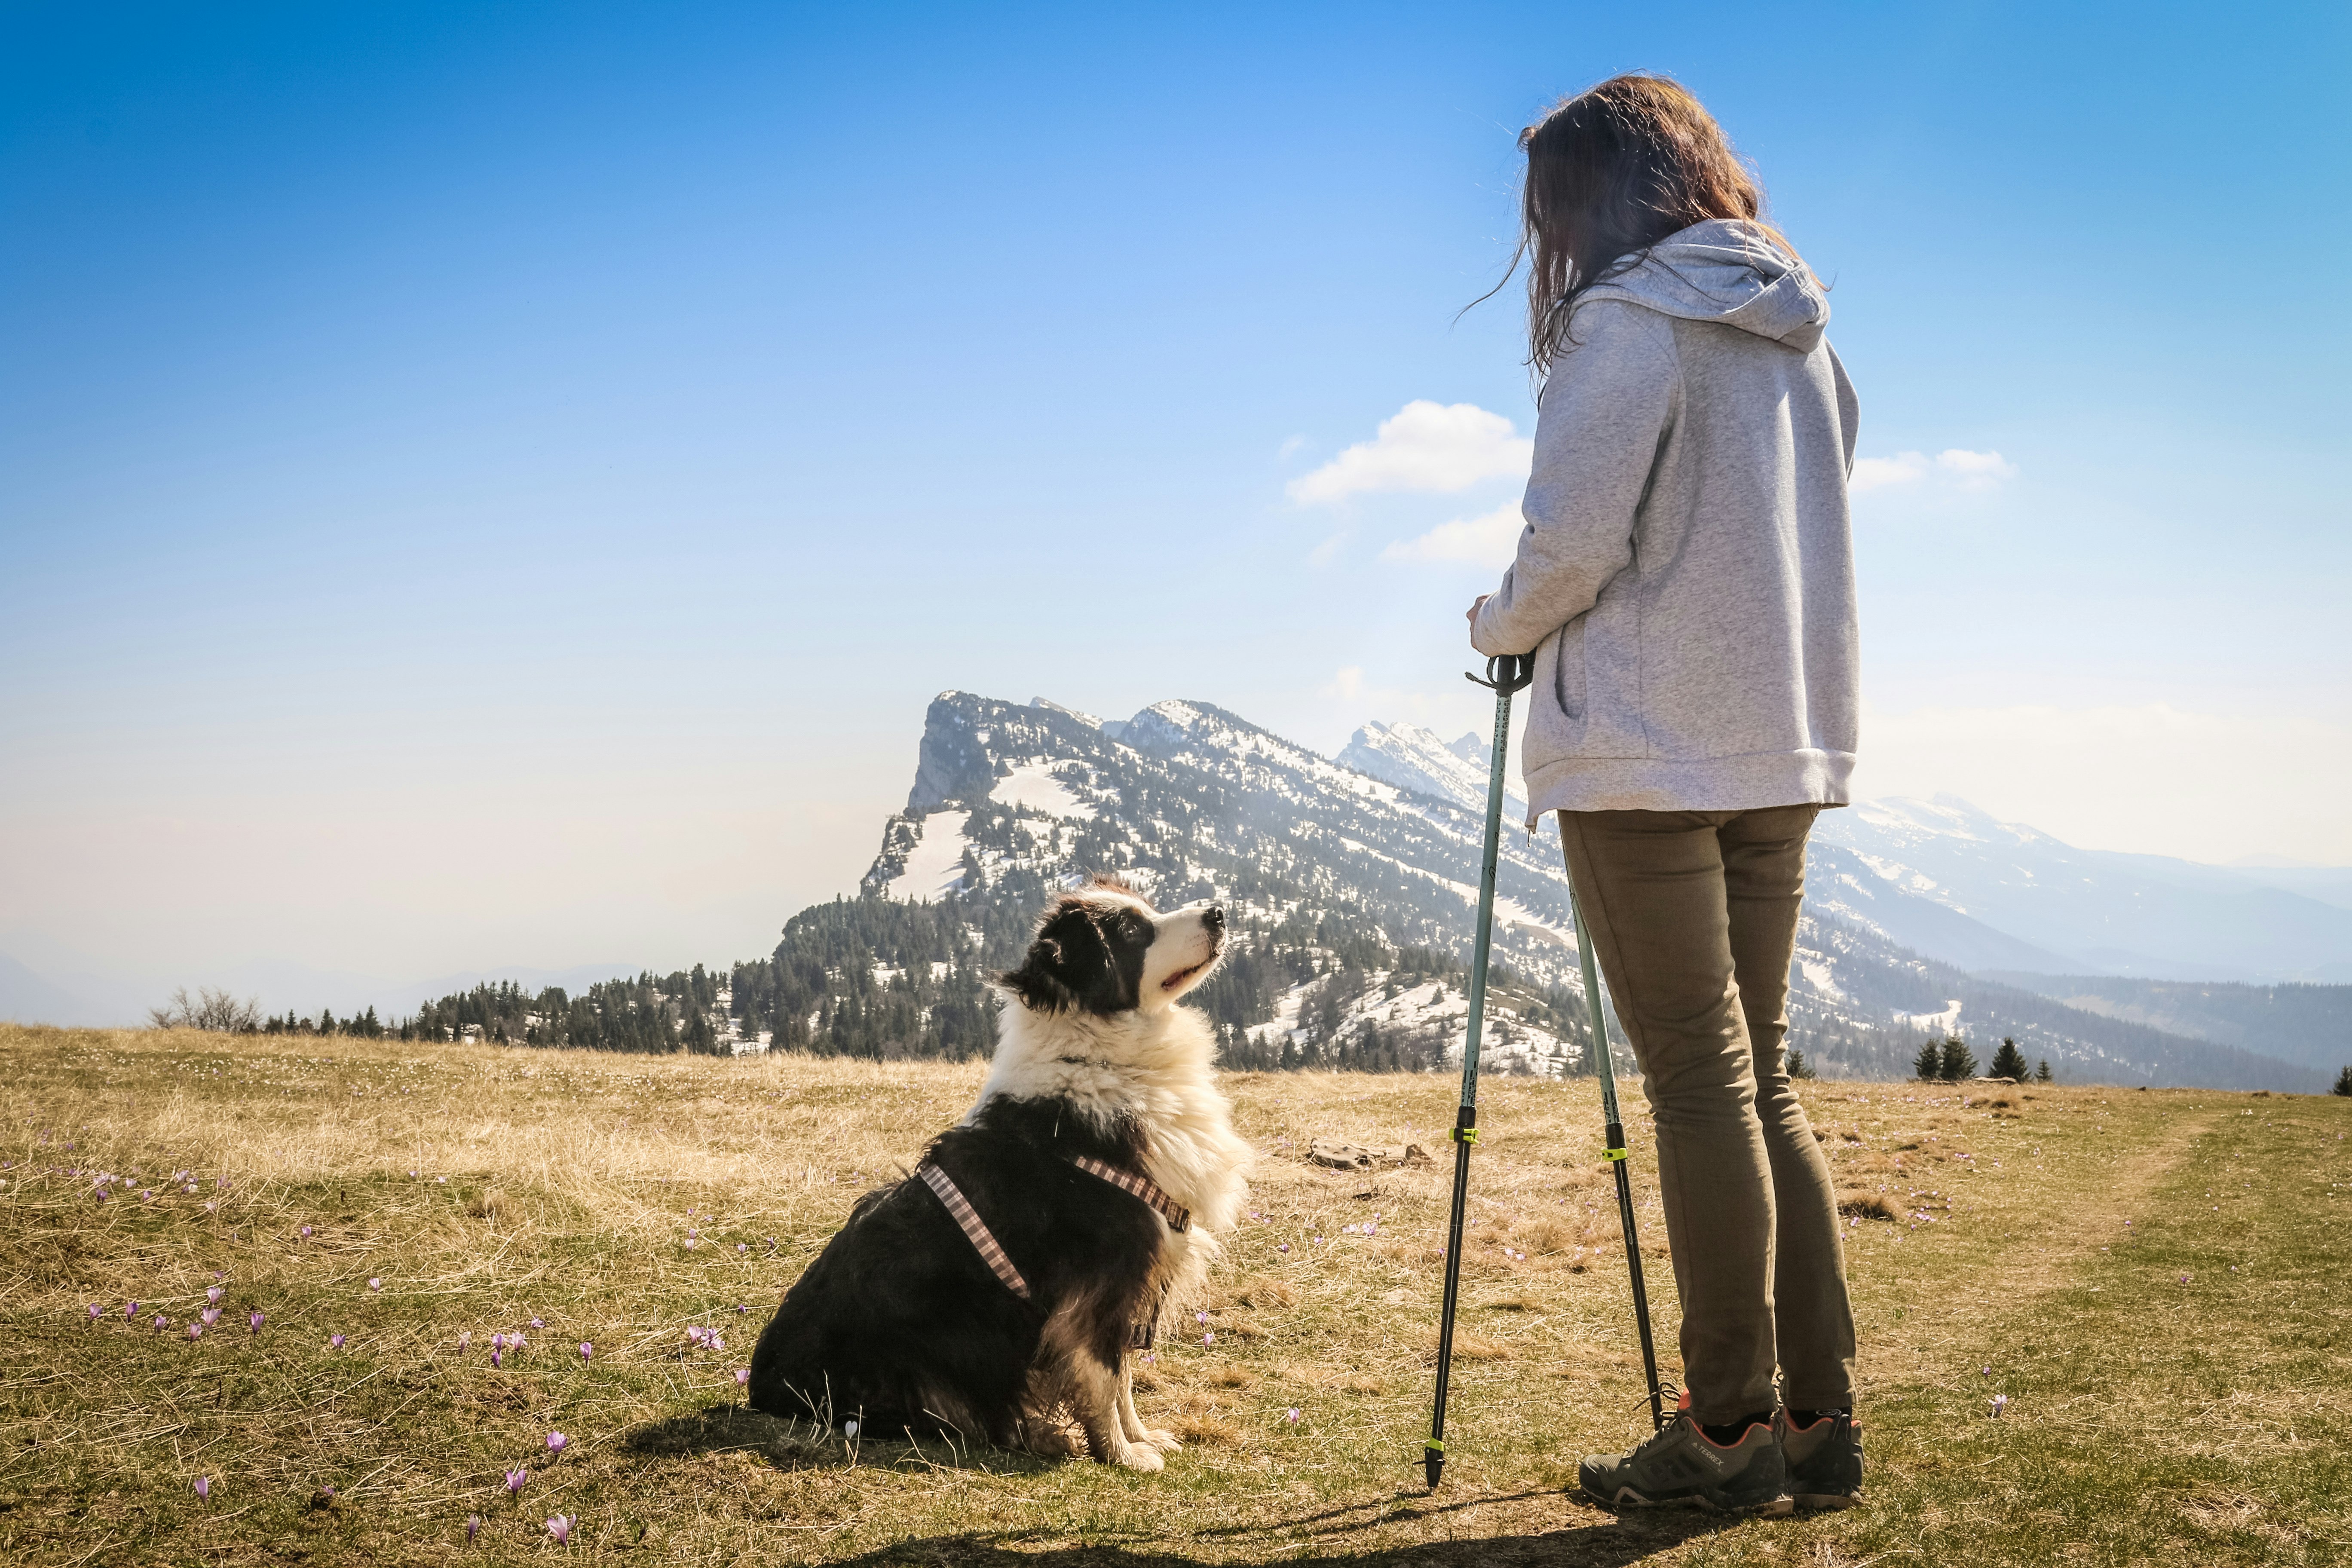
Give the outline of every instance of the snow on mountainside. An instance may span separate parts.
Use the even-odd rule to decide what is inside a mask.
[[[1012,962],[1023,926],[1053,889],[1091,870],[1120,871],[1164,904],[1215,896],[1233,911],[1234,954],[1200,996],[1234,1066],[1433,1066],[1459,1052],[1484,806],[1483,744],[1450,747],[1413,726],[1366,725],[1334,761],[1202,701],[1163,700],[1122,721],[1102,721],[1042,701],[1024,705],[949,691],[930,705],[908,808],[892,818],[863,889],[884,902],[927,901],[992,951],[935,954],[942,968]],[[1832,1071],[1899,1076],[1926,1030],[1957,1026],[1986,1057],[2004,1032],[2068,1078],[2306,1089],[2309,1070],[2078,1009],[1906,951],[1896,932],[1923,932],[2013,968],[2040,951],[1889,878],[1858,855],[1830,846],[1815,862],[1817,898],[1801,928],[1790,1001],[1793,1045]],[[1582,1005],[1557,837],[1521,829],[1513,812],[1498,862],[1497,1013],[1489,1035],[1501,1068],[1559,1074],[1588,1068]],[[901,965],[919,1017],[933,1005],[914,966]],[[808,1022],[838,1028],[841,1015],[820,1006]]]
[[[1475,735],[1466,735],[1450,746],[1427,729],[1411,724],[1388,725],[1375,720],[1357,730],[1335,759],[1340,764],[1401,787],[1436,796],[1483,813],[1489,778],[1488,749]],[[1527,814],[1524,800],[1507,783],[1505,822],[1523,823]]]
[[[1880,799],[1822,814],[1815,842],[1845,851],[1863,869],[1855,879],[1885,915],[1885,929],[1906,943],[1964,967],[2239,981],[2332,981],[2352,978],[2352,911],[2261,881],[2260,875],[2158,857],[2078,849],[2023,825],[2002,822],[1956,796],[1939,795],[1931,800]],[[2009,957],[1985,941],[1989,931],[2015,945]],[[1935,917],[1920,906],[1937,906],[1969,924]]]

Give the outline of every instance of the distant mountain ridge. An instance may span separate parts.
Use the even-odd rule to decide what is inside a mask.
[[[1420,726],[1367,723],[1330,759],[1204,701],[1169,700],[1108,721],[1045,700],[1015,703],[950,690],[929,705],[906,808],[891,816],[857,895],[793,915],[773,953],[724,969],[620,978],[577,994],[589,971],[541,975],[530,988],[464,975],[417,1021],[519,1038],[655,1048],[662,1028],[707,1050],[785,1047],[871,1056],[972,1055],[994,1040],[989,974],[1015,962],[1036,909],[1076,874],[1116,869],[1163,901],[1215,896],[1234,912],[1230,959],[1199,994],[1229,1066],[1429,1068],[1459,1052],[1486,779],[1485,742],[1474,733],[1447,743]],[[2211,872],[2236,894],[2254,884],[2222,869],[2084,852],[1951,801],[1872,803],[1824,814],[1814,842],[1790,998],[1791,1044],[1829,1072],[1900,1077],[1922,1039],[1957,1026],[1985,1059],[2004,1033],[2069,1079],[2308,1090],[2324,1086],[2336,1009],[2352,988],[2307,987],[2314,996],[2198,1003],[2131,976],[2086,977],[2063,938],[2034,896],[2058,883],[2058,904],[2100,917],[2104,935],[2147,936],[2146,903],[2181,919],[2181,904],[2147,894]],[[1591,1063],[1557,835],[1523,830],[1524,806],[1513,800],[1500,850],[1492,1050],[1497,1070],[1582,1073]],[[2253,888],[2259,907],[2345,913],[2276,888]],[[2294,954],[2325,952],[2326,928]]]
[[[1236,909],[1236,965],[1297,974],[1286,985],[1257,978],[1247,997],[1203,998],[1237,1052],[1317,1055],[1412,1031],[1419,1060],[1458,1047],[1458,1017],[1442,1040],[1433,1016],[1401,1013],[1395,976],[1406,949],[1456,965],[1466,956],[1486,780],[1476,737],[1448,744],[1420,727],[1368,723],[1328,759],[1204,702],[1158,702],[1120,721],[949,691],[930,705],[907,809],[894,816],[861,889],[865,898],[1006,910],[1039,900],[1069,875],[1097,868],[1123,869],[1164,900],[1215,895]],[[1860,855],[1823,846],[1791,991],[1792,1044],[1829,1068],[1859,1075],[1899,1076],[1924,1035],[1953,1021],[1988,1054],[2003,1032],[2071,1077],[2301,1089],[2319,1086],[2311,1068],[2077,1008],[1905,949],[1894,931],[1927,935],[1986,964],[2054,958],[1941,900],[1908,897]],[[1583,1071],[1580,999],[1556,837],[1525,833],[1516,807],[1500,861],[1497,950],[1521,1001],[1505,1021],[1503,1058],[1531,1071]]]
[[[1341,764],[1395,785],[1482,810],[1488,785],[1491,752],[1488,744],[1475,734],[1466,734],[1449,744],[1423,727],[1409,724],[1388,725],[1373,720],[1357,730],[1335,759]],[[1507,779],[1505,821],[1515,824],[1523,822],[1528,813],[1524,798]]]
[[[1897,798],[1865,801],[1822,815],[1816,839],[1846,850],[1888,887],[1904,897],[1940,905],[2042,953],[2043,961],[1995,963],[1982,966],[2064,973],[2134,974],[2175,980],[2332,983],[2352,980],[2352,910],[2272,883],[2284,873],[2205,866],[2163,857],[2078,849],[2024,825],[2004,822],[1952,795],[1925,801]]]

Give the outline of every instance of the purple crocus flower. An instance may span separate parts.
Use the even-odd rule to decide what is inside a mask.
[[[90,1323],[94,1324],[102,1312],[101,1304],[93,1302],[89,1306],[89,1317]]]
[[[535,1329],[542,1329],[544,1325],[542,1320],[538,1317],[534,1317],[530,1320],[530,1327]]]
[[[203,1332],[204,1324],[193,1322],[187,1325],[187,1336],[192,1342],[200,1338]]]
[[[480,1524],[479,1515],[469,1515],[466,1527],[467,1537],[470,1545],[475,1542]]]
[[[737,1368],[734,1373],[734,1377],[740,1388],[744,1388],[748,1386],[749,1368]]]
[[[579,1348],[584,1365],[592,1360],[593,1350],[593,1342],[581,1342]]]
[[[519,1467],[505,1472],[505,1481],[506,1489],[510,1495],[518,1493],[528,1480],[529,1475],[527,1468]]]
[[[546,1521],[546,1527],[552,1537],[560,1544],[568,1544],[569,1535],[577,1517],[559,1515]]]
[[[1294,1424],[1297,1423],[1300,1418],[1300,1410],[1297,1407],[1289,1407],[1286,1413],[1286,1418],[1289,1423]]]
[[[208,1307],[200,1313],[205,1326],[212,1326],[217,1322],[220,1314],[218,1307]]]
[[[345,1345],[346,1336],[341,1332],[331,1333],[330,1342],[331,1348],[340,1350]]]
[[[457,1341],[457,1349],[460,1353],[465,1352],[470,1346],[470,1330],[462,1331]]]
[[[211,1484],[208,1477],[198,1477],[194,1484],[194,1489],[200,1500],[208,1500]]]
[[[140,1303],[134,1300],[126,1303],[124,1313],[126,1322],[135,1321],[139,1310]]]
[[[493,1368],[498,1369],[502,1366],[502,1352],[501,1349],[494,1345],[490,1358]]]
[[[152,1319],[152,1326],[158,1332],[169,1326],[170,1321],[167,1316],[159,1313]]]
[[[260,1310],[255,1310],[250,1313],[249,1321],[249,1332],[257,1334],[265,1321],[265,1316]]]
[[[2004,1414],[2010,1397],[2005,1394],[1995,1394],[1990,1401],[1990,1412],[1993,1416],[1998,1417]]]
[[[567,1436],[559,1431],[551,1431],[547,1437],[547,1447],[551,1454],[560,1455],[568,1445],[569,1439]]]
[[[1202,1343],[1206,1346],[1213,1345],[1216,1335],[1212,1331],[1204,1334]]]
[[[207,1300],[215,1306],[220,1300],[224,1293],[223,1286],[215,1285],[207,1289]]]
[[[383,1283],[381,1278],[371,1278],[368,1282],[369,1289],[373,1292],[381,1291]]]

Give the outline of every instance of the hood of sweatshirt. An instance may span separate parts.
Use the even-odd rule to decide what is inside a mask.
[[[1730,325],[1808,353],[1820,342],[1831,314],[1828,300],[1808,271],[1757,226],[1736,220],[1708,220],[1680,230],[1657,244],[1638,265],[1590,289],[1579,299],[1623,299],[1672,317]]]

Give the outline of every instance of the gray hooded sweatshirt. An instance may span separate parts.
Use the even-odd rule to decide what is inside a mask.
[[[1586,291],[1573,309],[1570,340],[1543,386],[1517,557],[1475,620],[1472,642],[1485,655],[1536,653],[1536,677],[1523,750],[1530,822],[1552,810],[1727,810],[1845,801],[1858,730],[1856,606],[1847,491],[1858,416],[1856,395],[1823,334],[1830,306],[1807,273],[1755,226],[1714,219],[1671,235],[1636,267]]]

